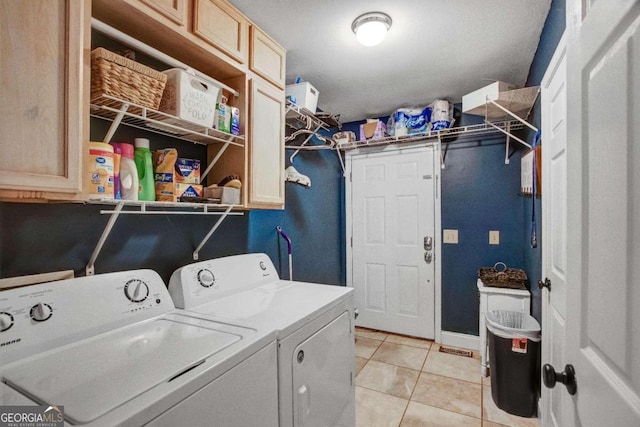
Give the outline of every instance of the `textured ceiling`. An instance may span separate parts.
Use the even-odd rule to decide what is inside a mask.
[[[320,93],[318,108],[340,115],[342,122],[385,116],[398,107],[423,106],[436,99],[447,99],[452,102],[460,102],[463,95],[487,84],[489,80],[500,80],[524,86],[550,4],[551,0],[405,0],[391,1],[369,0],[230,0],[234,5],[287,49],[287,84],[293,83],[298,76],[314,85]],[[385,40],[376,47],[364,47],[357,42],[351,28],[352,21],[361,13],[380,11],[392,16],[393,24]]]

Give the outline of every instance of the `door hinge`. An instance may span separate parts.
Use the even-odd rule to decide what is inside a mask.
[[[351,235],[350,240],[350,247],[353,247],[353,238]]]

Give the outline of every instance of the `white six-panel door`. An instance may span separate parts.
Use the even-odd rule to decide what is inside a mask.
[[[351,180],[348,184],[347,216],[351,229],[352,243],[348,241],[349,249],[348,284],[355,289],[355,303],[359,311],[356,325],[403,334],[434,339],[435,335],[435,284],[436,246],[438,242],[435,229],[436,189],[438,176],[434,173],[435,147],[423,147],[413,149],[393,150],[371,153],[348,155],[347,162]]]
[[[567,3],[568,135],[567,148],[568,216],[567,238],[568,246],[566,309],[566,361],[576,367],[577,393],[568,400],[564,425],[606,426],[640,426],[640,0],[596,1],[573,0]]]
[[[541,90],[542,134],[542,206],[543,212],[542,277],[549,280],[551,288],[542,290],[542,319],[543,323],[542,346],[542,364],[546,363],[563,368],[565,364],[564,350],[565,344],[566,306],[566,280],[567,260],[566,247],[567,225],[566,206],[567,194],[566,169],[567,121],[566,60],[566,42],[564,36],[559,44],[542,81]],[[567,407],[567,401],[570,397],[564,389],[542,387],[542,424],[557,427],[566,426],[563,409]]]

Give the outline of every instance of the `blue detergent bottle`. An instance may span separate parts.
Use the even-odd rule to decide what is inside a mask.
[[[145,201],[155,201],[155,185],[153,172],[152,155],[149,146],[149,140],[145,138],[136,138],[134,141],[135,148],[134,159],[138,175],[139,190],[138,195],[138,200]]]

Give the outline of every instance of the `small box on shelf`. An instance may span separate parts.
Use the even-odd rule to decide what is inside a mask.
[[[386,134],[386,127],[385,123],[377,119],[368,119],[366,124],[360,124],[360,141],[368,140],[380,138],[384,138]]]

